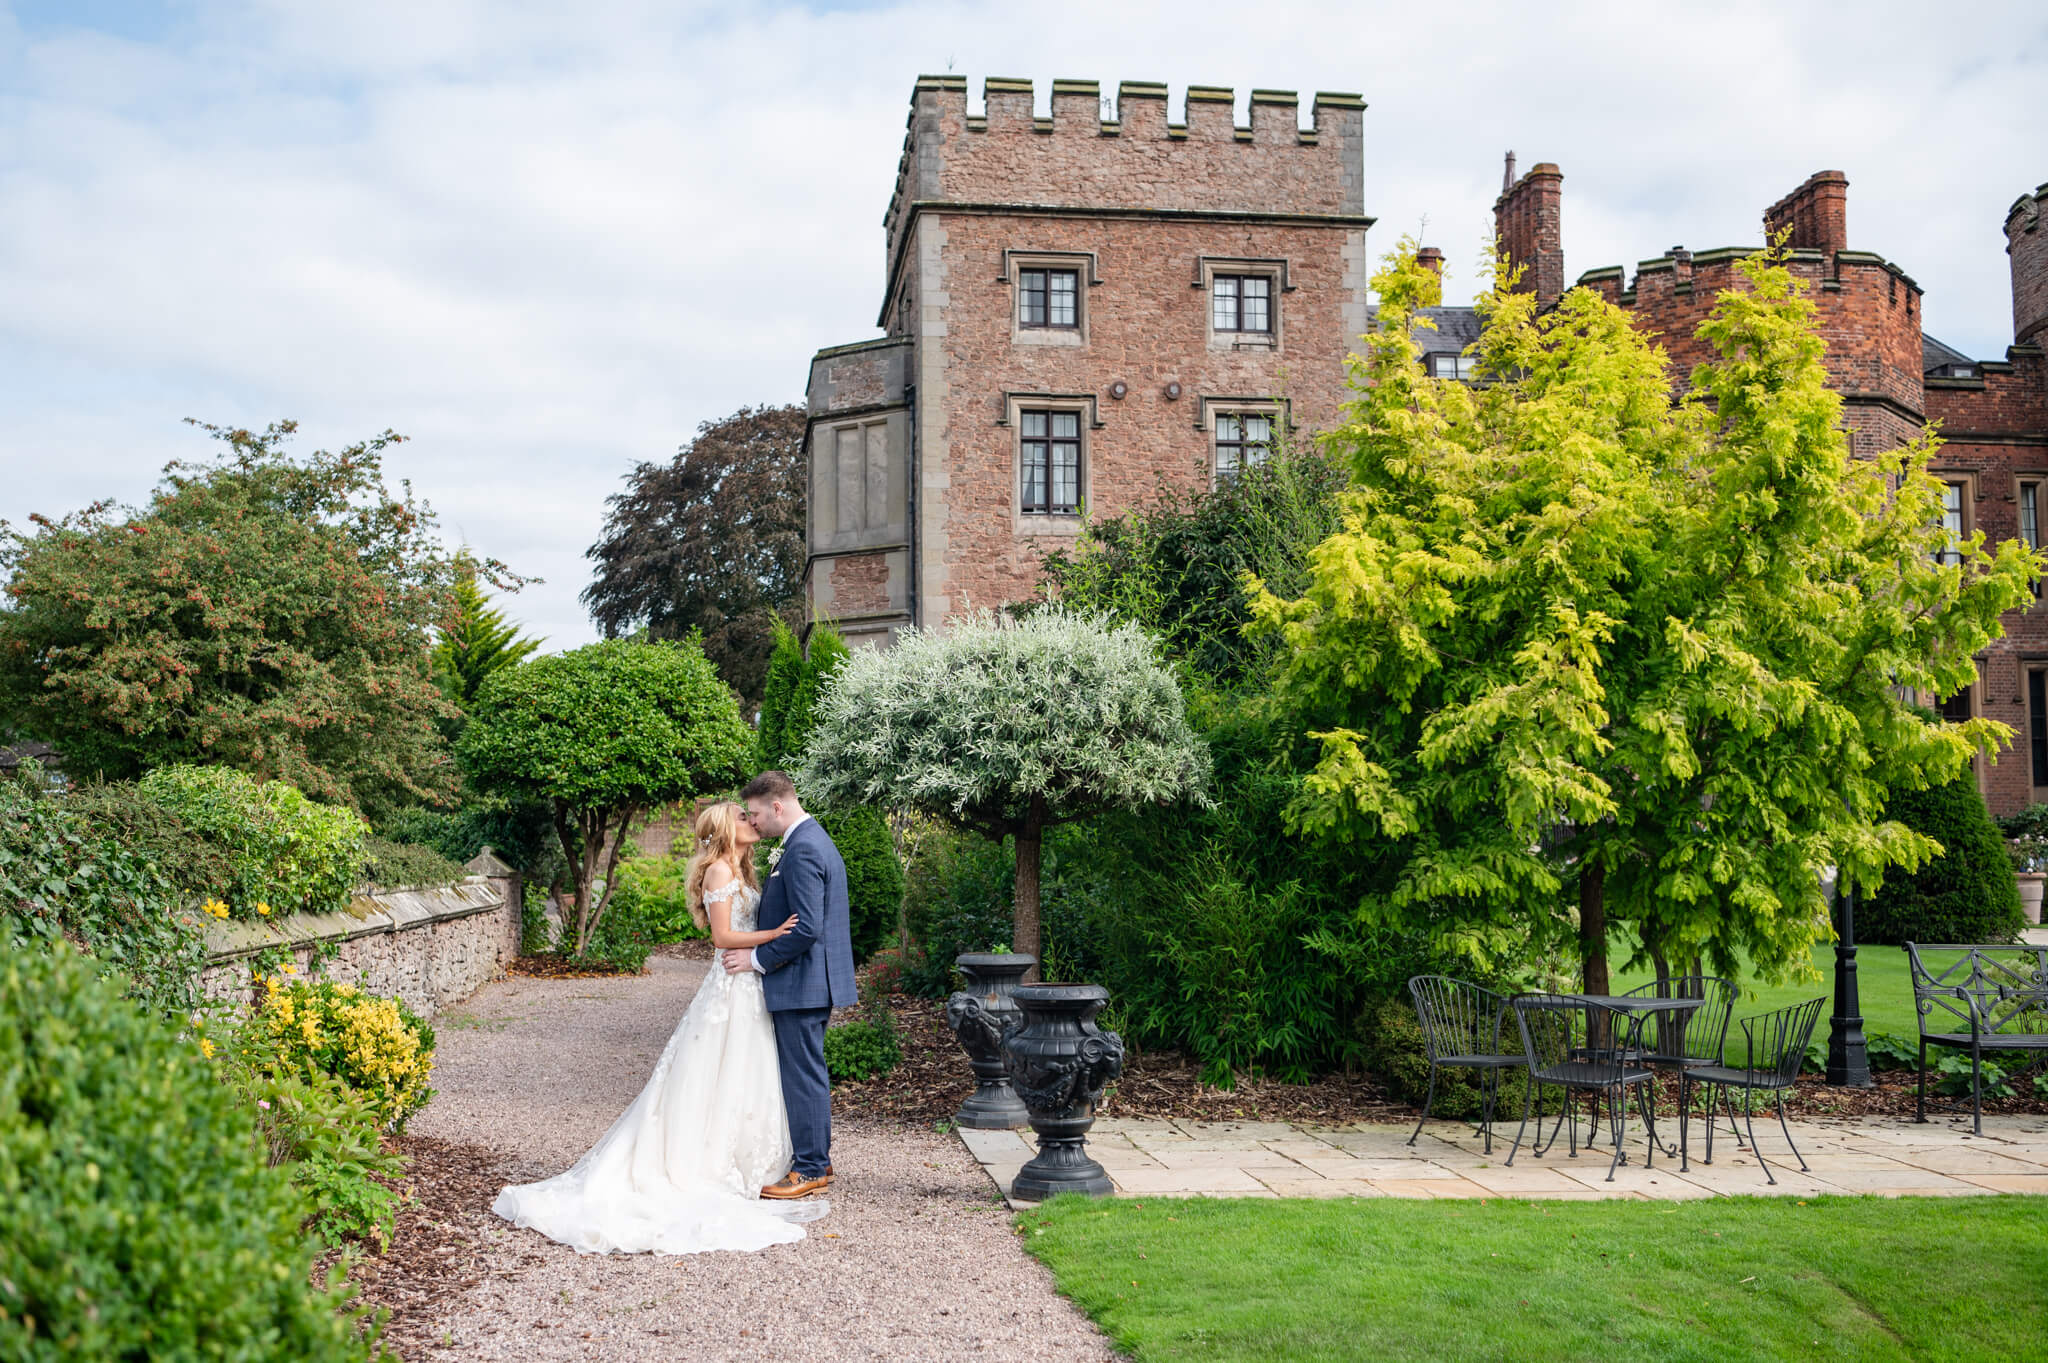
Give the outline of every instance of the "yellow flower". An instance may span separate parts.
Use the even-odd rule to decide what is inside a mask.
[[[271,913],[271,909],[267,902],[260,902],[257,906],[257,910],[260,915],[267,916]]]
[[[199,1045],[203,1055],[211,1060],[215,1053],[215,1048],[210,1039],[204,1038],[199,1039]]]
[[[218,899],[209,897],[201,906],[201,911],[219,919],[226,919],[229,915],[229,910],[227,905]]]
[[[296,974],[298,969],[295,963],[286,962],[281,965],[280,969],[287,974]]]

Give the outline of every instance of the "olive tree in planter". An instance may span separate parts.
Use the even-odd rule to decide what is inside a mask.
[[[620,853],[630,823],[653,806],[731,787],[744,779],[753,748],[752,731],[740,717],[734,696],[693,638],[679,642],[606,641],[495,673],[483,686],[458,749],[473,784],[490,793],[545,802],[574,880],[575,953],[584,954],[608,904]],[[593,899],[601,859],[605,893]]]
[[[1040,955],[1040,850],[1044,829],[1111,807],[1208,802],[1208,750],[1187,723],[1180,691],[1141,629],[1052,607],[1015,620],[982,614],[953,622],[944,632],[907,630],[891,650],[857,650],[820,696],[799,782],[808,799],[917,809],[998,841],[1014,837],[1016,859],[1013,946],[1016,952]]]

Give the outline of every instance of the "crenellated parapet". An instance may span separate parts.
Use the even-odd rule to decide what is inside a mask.
[[[1300,97],[1293,91],[1258,89],[1250,94],[1248,125],[1235,123],[1232,87],[1189,86],[1177,122],[1171,120],[1167,86],[1156,82],[1124,81],[1108,101],[1096,80],[1054,80],[1048,117],[1037,115],[1035,86],[1030,80],[990,77],[983,83],[983,113],[969,114],[966,77],[928,74],[915,83],[904,147],[885,223],[892,269],[910,220],[918,209],[943,205],[979,210],[1040,206],[1089,212],[1208,213],[1325,219],[1363,216],[1363,98],[1352,93],[1317,92],[1310,101],[1311,126],[1301,127]]]

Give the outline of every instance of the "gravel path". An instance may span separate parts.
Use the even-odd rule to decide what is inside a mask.
[[[439,1345],[409,1351],[408,1363],[430,1359],[951,1360],[978,1357],[1072,1363],[1116,1358],[1096,1329],[1054,1290],[1049,1274],[1021,1250],[989,1180],[953,1137],[889,1122],[835,1121],[833,1211],[800,1242],[749,1255],[581,1256],[532,1232],[480,1217],[482,1283],[448,1303],[426,1331]],[[518,1178],[544,1177],[566,1167],[595,1140],[638,1091],[707,966],[657,955],[647,976],[624,979],[511,979],[487,985],[465,1005],[438,1018],[437,1097],[411,1124],[417,1135],[489,1148],[513,1164]]]

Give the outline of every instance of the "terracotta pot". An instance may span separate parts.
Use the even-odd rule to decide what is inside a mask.
[[[1036,984],[1018,986],[1014,996],[1025,1020],[1005,1041],[1012,1085],[1028,1109],[1032,1128],[1038,1137],[1038,1154],[1019,1171],[1010,1194],[1019,1201],[1042,1201],[1062,1191],[1102,1196],[1114,1191],[1108,1171],[1086,1154],[1086,1135],[1105,1084],[1122,1073],[1123,1045],[1118,1035],[1098,1029],[1094,1019],[1109,998],[1101,986],[1082,984]]]
[[[1002,1043],[1023,1022],[1023,1015],[1012,997],[1023,975],[1033,967],[1036,958],[1028,954],[965,953],[956,957],[955,964],[968,987],[950,996],[946,1010],[947,1021],[967,1054],[978,1085],[955,1115],[955,1125],[970,1129],[1010,1129],[1025,1126],[1030,1118],[1011,1086]]]

